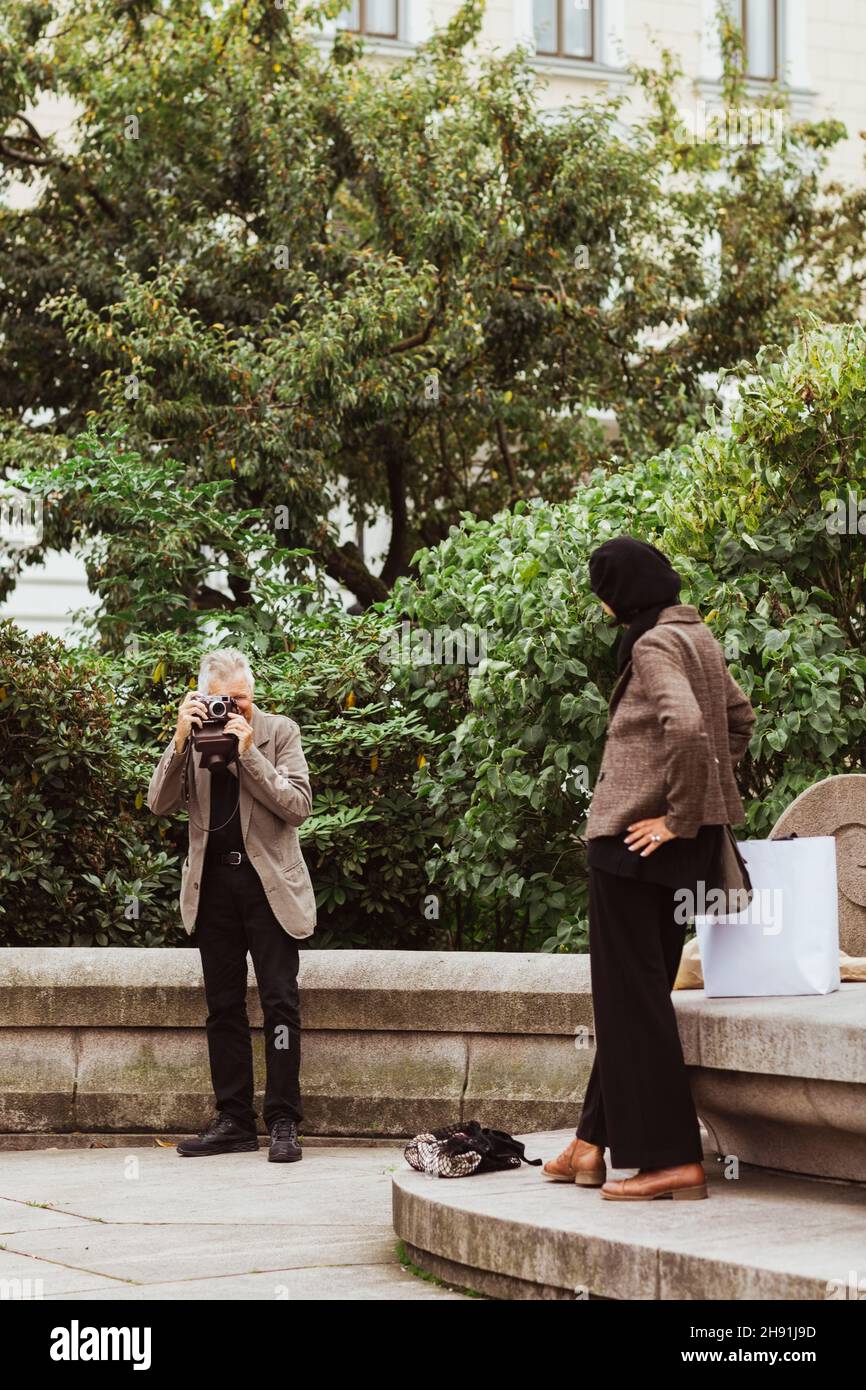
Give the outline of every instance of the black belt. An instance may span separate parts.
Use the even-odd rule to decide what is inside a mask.
[[[244,853],[236,851],[220,854],[216,853],[206,854],[205,859],[205,863],[217,863],[237,866],[245,862],[249,862],[249,856]]]

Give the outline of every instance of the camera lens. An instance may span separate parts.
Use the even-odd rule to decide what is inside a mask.
[[[224,701],[220,699],[215,699],[211,702],[210,709],[210,714],[212,718],[221,718],[227,714],[226,706]]]

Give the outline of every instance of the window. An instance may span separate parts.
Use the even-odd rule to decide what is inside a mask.
[[[594,55],[594,0],[533,0],[533,17],[536,51],[537,55],[554,56],[571,59],[592,60]]]
[[[741,0],[741,17],[740,21],[745,47],[745,71],[749,78],[772,81],[778,77],[778,0]]]
[[[398,35],[398,0],[353,0],[336,18],[336,28],[369,36],[396,39]]]

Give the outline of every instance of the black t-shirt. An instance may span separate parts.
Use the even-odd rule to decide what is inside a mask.
[[[211,776],[210,828],[207,845],[207,854],[220,854],[245,850],[240,821],[238,798],[239,794],[239,782],[235,771],[224,768],[216,767],[205,775]]]
[[[723,827],[719,825],[703,825],[695,837],[678,837],[663,843],[646,858],[641,858],[639,851],[632,851],[625,843],[626,830],[619,834],[589,838],[587,860],[590,868],[597,868],[612,874],[665,885],[674,888],[688,888],[692,890],[698,881],[707,882],[713,869],[713,860],[720,847]]]

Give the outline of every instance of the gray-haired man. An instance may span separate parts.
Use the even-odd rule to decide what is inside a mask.
[[[252,956],[264,1018],[266,1077],[263,1118],[270,1135],[269,1160],[294,1162],[302,1157],[296,1129],[303,1116],[299,1086],[300,1024],[298,987],[299,941],[313,934],[316,922],[315,897],[298,838],[298,827],[312,811],[310,781],[297,724],[283,716],[266,714],[253,703],[253,676],[245,655],[230,647],[207,653],[201,663],[198,692],[189,692],[180,705],[175,735],[151,778],[146,804],[158,816],[184,809],[189,811],[189,853],[182,869],[181,916],[192,943],[200,948],[208,1013],[206,1026],[216,1117],[201,1135],[178,1144],[178,1154],[190,1156],[257,1150],[251,1037],[246,1009],[247,951]],[[226,767],[202,767],[202,754],[189,746],[190,733],[208,714],[201,695],[232,696],[239,710],[230,714],[224,731],[236,736],[236,755]]]

